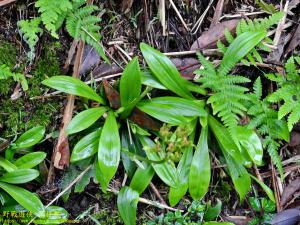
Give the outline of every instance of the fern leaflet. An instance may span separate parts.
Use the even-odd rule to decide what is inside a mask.
[[[211,105],[213,110],[213,114],[219,116],[226,127],[228,127],[231,136],[238,146],[240,146],[238,139],[237,141],[236,128],[240,119],[240,117],[244,116],[244,112],[248,109],[243,105],[243,101],[248,100],[248,95],[244,94],[248,89],[240,85],[250,81],[249,79],[242,76],[233,75],[225,74],[218,73],[215,68],[214,65],[207,60],[198,52],[198,57],[200,62],[204,67],[204,69],[200,69],[195,71],[196,74],[200,75],[200,78],[196,81],[201,83],[202,88],[210,89],[212,91],[212,95],[209,97],[207,102]]]
[[[20,73],[16,73],[12,72],[10,68],[6,65],[4,64],[0,66],[0,80],[2,79],[7,80],[5,79],[13,78],[14,81],[19,82],[20,82],[24,91],[28,90],[28,85],[26,79],[24,75]]]
[[[289,133],[287,125],[285,120],[283,119],[278,120],[277,113],[270,105],[266,98],[262,100],[262,86],[260,77],[255,80],[254,87],[253,86],[254,92],[249,94],[248,93],[250,101],[246,102],[248,110],[248,115],[252,118],[247,126],[251,129],[256,129],[261,136],[264,136],[263,145],[268,152],[273,162],[277,168],[282,178],[283,176],[283,169],[280,157],[278,151],[280,144],[276,141],[282,140],[289,141]]]
[[[40,17],[29,20],[24,20],[18,21],[18,25],[23,38],[28,45],[30,49],[30,51],[28,54],[28,56],[31,61],[34,59],[35,53],[35,46],[39,39],[39,35],[42,34],[42,30],[39,26],[41,21]]]
[[[72,3],[68,0],[61,0],[57,1],[53,0],[39,0],[35,3],[35,7],[39,8],[38,9],[38,12],[41,13],[41,18],[43,23],[47,29],[53,37],[58,38],[56,31],[58,29],[57,24],[66,14],[67,11],[72,9]]]
[[[92,15],[97,9],[98,11],[98,7],[93,5],[87,5],[74,11],[69,14],[66,20],[66,27],[68,32],[73,38],[78,40],[82,40],[96,49],[98,53],[105,61],[109,62],[109,61],[104,52],[103,48],[100,44],[101,35],[99,34],[100,26],[96,24],[98,23],[102,20],[96,16]]]
[[[268,97],[268,101],[274,103],[278,103],[282,101],[285,102],[281,106],[278,112],[278,119],[280,119],[287,115],[288,115],[288,127],[291,132],[294,124],[300,120],[300,69],[296,68],[300,66],[299,61],[299,57],[290,57],[285,65],[286,77],[284,77],[279,74],[267,74],[266,77],[273,81],[277,82],[279,89],[273,93]]]

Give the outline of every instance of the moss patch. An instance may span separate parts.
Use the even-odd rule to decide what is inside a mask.
[[[46,88],[41,83],[45,78],[60,74],[60,66],[56,52],[60,45],[52,43],[47,46],[45,46],[36,66],[31,70],[32,78],[27,79],[29,87],[28,91],[22,94],[23,96],[13,101],[10,97],[14,87],[12,80],[12,83],[5,81],[2,86],[0,82],[1,97],[0,102],[1,107],[0,112],[0,136],[6,138],[25,131],[37,125],[43,125],[49,129],[53,128],[53,123],[55,120],[55,116],[59,111],[61,105],[57,99],[35,100],[30,100],[31,97],[42,95]],[[7,46],[0,48],[0,64],[4,62],[6,64],[10,66],[16,64],[16,49],[10,44],[3,44],[2,42],[1,46]],[[2,62],[4,56],[8,54],[10,51],[10,56]]]

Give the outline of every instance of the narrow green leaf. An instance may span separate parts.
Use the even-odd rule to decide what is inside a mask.
[[[104,125],[102,131],[100,138],[98,152],[98,159],[99,167],[100,171],[103,176],[103,181],[105,181],[101,183],[101,188],[103,192],[105,192],[111,179],[112,179],[116,172],[119,164],[120,158],[120,152],[121,148],[120,139],[117,122],[113,112],[109,112]]]
[[[86,84],[80,80],[69,76],[65,76],[61,75],[63,76],[54,76],[43,81],[42,84],[43,84],[57,90],[70,94],[94,100],[103,104],[104,100],[92,89]]]
[[[184,149],[183,150],[183,154],[178,164],[177,169],[179,177],[179,183],[178,187],[174,188],[175,187],[170,187],[169,196],[168,194],[169,202],[172,207],[176,205],[186,193],[188,189],[188,185],[190,169],[193,157],[193,146],[191,146]],[[189,140],[193,143],[194,143],[195,131],[197,120],[197,119],[190,124],[192,127],[193,131],[189,137]]]
[[[101,134],[101,130],[103,129],[99,129],[85,136],[75,145],[71,155],[71,157],[70,161],[72,162],[76,162],[87,158],[90,157],[96,153],[97,153],[99,144],[99,138]]]
[[[178,173],[174,165],[167,161],[162,163],[156,164],[157,163],[152,163],[152,167],[153,167],[156,173],[164,183],[172,187],[177,188],[179,185],[179,178]],[[165,159],[165,156],[156,152],[152,151],[150,148],[155,146],[154,142],[150,139],[144,136],[139,136],[141,142],[143,146],[147,156],[149,160],[156,161],[161,161]]]
[[[39,176],[39,172],[37,170],[33,169],[18,169],[11,172],[8,172],[3,175],[0,177],[0,181],[13,184],[21,184],[26,183],[33,180]]]
[[[50,207],[46,208],[45,217],[42,217],[34,220],[34,224],[47,224],[51,225],[56,224],[61,224],[67,222],[69,214],[68,213],[64,208],[56,206],[48,206]]]
[[[134,59],[129,62],[124,71],[122,74],[120,81],[120,96],[121,106],[124,107],[128,106],[132,101],[140,96],[141,92],[141,73],[138,60],[138,57],[135,57]]]
[[[15,143],[18,149],[19,148],[26,148],[34,146],[36,144],[41,141],[43,137],[45,132],[45,128],[42,126],[36,126],[38,127],[31,128],[31,129],[27,131],[18,138]]]
[[[45,159],[47,154],[43,152],[32,152],[34,153],[29,153],[21,157],[14,162],[14,165],[21,169],[29,169],[34,167],[39,164]]]
[[[169,123],[173,125],[185,124],[191,121],[195,117],[205,116],[207,113],[202,106],[200,102],[194,100],[190,100],[177,97],[159,97],[148,100],[142,101],[138,103],[137,107],[142,111],[163,122]]]
[[[16,167],[18,166],[16,166],[6,159],[0,156],[0,167],[1,167],[8,172],[11,172],[19,168]]]
[[[233,182],[234,186],[240,197],[240,201],[244,201],[243,200],[248,192],[250,191],[251,183],[250,175],[249,174],[242,164],[242,163],[238,161],[233,158],[220,146],[221,149],[225,158],[227,167],[229,171],[230,176]]]
[[[141,43],[140,48],[145,59],[150,69],[153,73],[156,78],[167,88],[178,95],[184,98],[190,99],[194,98],[188,89],[188,81],[182,78],[175,65],[171,61],[171,60],[160,52],[145,43]]]
[[[135,173],[132,179],[130,184],[130,188],[136,191],[140,194],[142,194],[147,187],[151,181],[155,173],[151,165],[152,164],[146,163],[148,162],[143,162],[144,169],[143,167],[143,169],[139,167],[138,168]]]
[[[255,180],[261,187],[266,193],[271,201],[275,202],[275,197],[273,191],[266,185],[262,182],[252,175],[250,173],[251,178]]]
[[[39,217],[45,216],[45,209],[42,203],[38,197],[34,194],[20,187],[2,182],[0,182],[0,188],[7,192],[10,195],[21,205],[26,209],[31,212],[35,215]]]
[[[228,131],[220,122],[216,120],[213,116],[209,115],[208,118],[208,123],[210,128],[214,134],[219,144],[224,150],[226,152],[231,155],[234,159],[242,163],[245,161],[245,160],[241,154],[241,153],[236,145],[232,139]]]
[[[117,202],[118,210],[123,220],[125,225],[136,225],[136,210],[139,197],[139,196],[138,192],[135,191],[129,187],[123,187],[118,194]]]
[[[225,53],[218,69],[218,73],[222,76],[223,75],[225,75],[241,60],[258,44],[266,37],[267,33],[264,31],[250,31],[252,32],[247,32],[243,33],[236,38],[234,40],[230,45]]]
[[[91,108],[83,111],[76,115],[70,122],[66,129],[66,133],[69,134],[71,134],[79,132],[89,127],[93,124],[106,112],[106,108],[104,107],[98,107],[96,108]]]
[[[249,129],[246,127],[239,126],[238,128],[237,126],[237,137],[242,147],[244,147],[248,153],[248,154],[253,162],[258,165],[262,165],[263,149],[260,139],[257,134],[253,130]]]
[[[208,126],[202,128],[200,137],[195,151],[190,170],[189,179],[189,191],[191,195],[194,200],[198,200],[202,199],[208,190],[210,181],[211,174],[211,170],[208,145],[207,139],[208,137]]]

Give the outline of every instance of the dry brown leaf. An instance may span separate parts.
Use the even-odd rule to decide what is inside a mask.
[[[132,6],[133,2],[133,0],[123,0],[121,4],[121,10],[122,12],[127,13],[129,12]]]
[[[290,183],[284,188],[283,193],[281,197],[281,201],[280,203],[283,208],[290,200],[292,200],[295,193],[300,190],[300,177],[298,177],[298,178],[294,180]]]
[[[226,28],[232,33],[234,33],[237,25],[240,20],[238,19],[234,19],[232,20],[224,21],[215,25],[208,30],[202,33],[200,37],[193,43],[190,49],[191,50],[200,50],[217,47],[216,46],[216,44],[218,40],[222,40],[221,41],[225,40],[224,31]]]
[[[182,58],[184,59],[178,58],[173,58],[171,60],[177,68],[181,75],[183,77],[188,80],[192,80],[194,78],[194,74],[193,72],[200,67],[200,64],[198,60],[194,58]]]
[[[276,214],[275,214],[274,218],[267,224],[276,225],[294,225],[298,224],[299,221],[300,223],[300,210],[298,209],[289,209],[280,212]]]
[[[296,47],[300,45],[300,23],[297,27],[296,31],[295,31],[287,48],[286,53],[287,54],[288,54],[293,51]]]

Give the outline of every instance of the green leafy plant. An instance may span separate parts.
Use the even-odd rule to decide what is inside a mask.
[[[72,2],[68,0],[57,1],[45,0],[37,0],[34,6],[38,8],[38,12],[41,13],[41,19],[46,28],[51,34],[53,37],[58,38],[58,33],[57,35],[56,31],[59,27],[58,28],[58,23],[61,19],[59,18],[64,18],[65,15],[67,11],[72,9]]]
[[[26,218],[19,216],[19,218],[9,218],[9,215],[0,217],[2,221],[9,220],[21,220],[29,222],[34,217],[38,218],[34,221],[38,224],[57,224],[64,223],[68,217],[68,213],[62,208],[55,206],[45,208],[37,195],[19,186],[18,185],[27,183],[38,178],[39,172],[36,168],[46,157],[46,153],[42,152],[31,152],[30,149],[35,145],[41,141],[44,135],[45,131],[44,127],[40,126],[37,126],[24,133],[15,141],[9,145],[5,151],[5,157],[0,156],[0,187],[1,211],[14,211],[17,215],[22,212],[26,212]],[[25,154],[18,158],[14,158],[15,154]]]
[[[268,224],[271,220],[273,218],[276,207],[275,203],[265,198],[250,197],[249,200],[249,202],[252,208],[255,212],[259,213],[259,216],[257,216],[251,219],[252,220],[247,223],[250,225],[254,225],[264,223],[264,224]]]
[[[273,103],[280,103],[282,100],[283,104],[280,107],[278,113],[278,121],[288,115],[287,123],[289,131],[293,130],[292,129],[294,124],[300,120],[300,108],[299,101],[300,95],[299,96],[300,73],[300,57],[299,56],[295,57],[290,57],[285,65],[286,76],[279,74],[267,74],[266,77],[272,81],[276,82],[279,88],[273,93],[268,96],[267,100]]]
[[[273,14],[267,18],[260,19],[248,20],[242,19],[238,24],[236,30],[236,38],[237,38],[242,35],[246,32],[267,31],[269,29],[274,25],[278,23],[281,18],[282,18],[283,14],[282,12],[278,12]],[[247,52],[247,59],[249,60],[243,59],[242,58],[242,62],[246,65],[250,65],[251,62],[254,66],[256,64],[256,60],[261,63],[263,62],[262,58],[258,52],[258,50],[261,50],[269,52],[272,50],[265,44],[270,44],[273,42],[272,41],[269,37],[265,36],[248,54]],[[224,33],[226,38],[227,42],[231,44],[235,39],[231,33],[227,30],[225,29]],[[227,47],[220,41],[218,41],[218,47],[224,54],[227,50]]]
[[[216,205],[212,207],[211,202],[204,204],[203,204],[199,201],[193,201],[187,211],[188,212],[183,215],[180,211],[171,212],[165,213],[167,214],[162,214],[154,219],[147,222],[147,225],[169,225],[173,224],[192,225],[201,224],[210,225],[208,224],[232,225],[232,223],[226,222],[221,222],[211,221],[216,219],[219,215],[221,211],[222,204],[219,200]]]
[[[110,183],[116,173],[121,159],[128,175],[131,180],[129,186],[123,186],[118,195],[118,208],[121,216],[126,225],[131,225],[137,223],[135,217],[138,198],[149,184],[155,174],[170,188],[169,195],[169,201],[172,206],[177,204],[188,190],[194,200],[199,200],[204,197],[208,189],[210,181],[209,135],[217,140],[219,149],[214,149],[222,158],[227,165],[226,169],[242,201],[251,188],[251,177],[246,168],[253,164],[262,165],[263,148],[260,139],[254,130],[245,125],[241,126],[239,122],[244,115],[247,108],[244,104],[245,100],[250,101],[251,97],[248,93],[248,89],[241,85],[250,80],[243,77],[230,74],[231,70],[266,37],[266,30],[262,30],[246,32],[238,36],[228,47],[220,64],[217,68],[199,54],[199,58],[205,69],[196,72],[201,76],[198,80],[198,85],[183,79],[173,63],[163,54],[146,44],[142,43],[140,48],[150,70],[142,72],[136,57],[126,66],[119,83],[119,94],[107,81],[103,81],[103,87],[99,94],[83,82],[67,76],[55,76],[43,81],[43,84],[55,89],[95,101],[94,107],[85,110],[77,114],[71,121],[66,130],[67,135],[85,131],[85,135],[74,147],[71,157],[72,163],[81,161],[85,159],[94,162],[95,176],[100,185],[103,192],[110,188]],[[173,96],[158,97],[154,95],[145,99],[153,88],[163,89],[172,92]],[[204,95],[203,100],[197,100],[193,93]],[[271,190],[265,188],[264,184],[260,182],[269,196],[273,197]],[[162,126],[155,121],[151,117],[166,124]]]
[[[105,61],[110,62],[106,56],[102,45],[100,44],[101,36],[99,32],[101,28],[98,24],[102,19],[92,14],[100,9],[94,5],[86,5],[85,0],[65,0],[59,1],[43,0],[39,0],[34,4],[41,16],[28,20],[22,20],[18,22],[20,29],[20,31],[28,45],[29,45],[30,51],[28,54],[31,61],[33,61],[35,46],[39,39],[39,35],[43,32],[39,25],[42,22],[50,33],[54,38],[59,38],[57,31],[62,27],[65,21],[67,31],[70,36],[77,40],[81,40],[95,48],[98,53]]]
[[[280,157],[278,153],[278,149],[280,145],[278,141],[283,140],[289,142],[289,134],[288,127],[286,121],[282,118],[278,119],[278,115],[277,111],[275,111],[267,100],[268,98],[262,99],[262,88],[261,79],[258,77],[254,83],[253,89],[254,89],[253,93],[249,94],[249,103],[247,112],[251,119],[248,125],[249,129],[256,129],[260,135],[264,137],[263,142],[263,146],[268,152],[272,160],[273,161],[282,177],[283,175],[283,170],[281,161]]]
[[[11,71],[11,70],[7,65],[3,64],[0,67],[0,80],[6,80],[10,78],[17,82],[20,82],[24,91],[28,90],[28,84],[26,79],[24,75],[20,73],[16,73]]]
[[[24,39],[28,45],[30,49],[30,52],[28,52],[28,57],[30,60],[31,62],[34,58],[35,54],[35,47],[39,39],[39,37],[42,33],[43,30],[39,27],[41,20],[38,16],[37,18],[36,18],[29,20],[22,20],[18,22],[18,26],[21,34]]]

